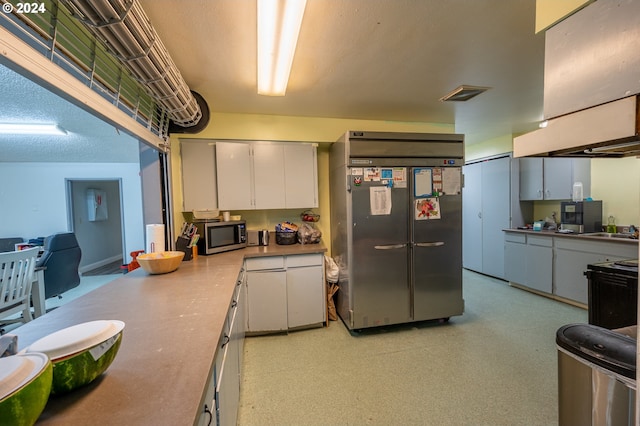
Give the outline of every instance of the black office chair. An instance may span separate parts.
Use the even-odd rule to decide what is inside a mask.
[[[81,257],[81,251],[74,233],[58,233],[46,237],[44,243],[44,252],[35,267],[45,267],[44,274],[45,299],[57,296],[61,297],[61,294],[79,285],[80,284],[79,265]]]

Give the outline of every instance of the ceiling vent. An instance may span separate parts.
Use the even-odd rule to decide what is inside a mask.
[[[486,87],[465,85],[461,85],[448,94],[441,98],[440,97],[440,101],[449,101],[462,102],[467,101],[484,92],[491,88],[490,87]]]

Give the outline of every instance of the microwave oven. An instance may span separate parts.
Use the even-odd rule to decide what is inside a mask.
[[[243,248],[247,246],[247,233],[245,221],[200,221],[194,223],[198,230],[200,237],[198,241],[198,254],[207,255]]]

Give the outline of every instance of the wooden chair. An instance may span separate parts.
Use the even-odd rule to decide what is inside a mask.
[[[4,319],[16,313],[22,311],[22,317],[19,321],[27,322],[33,319],[30,308],[30,301],[32,284],[35,278],[34,269],[37,259],[39,248],[35,247],[26,250],[10,252],[0,253],[0,323]]]

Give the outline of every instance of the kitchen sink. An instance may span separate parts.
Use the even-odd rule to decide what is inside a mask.
[[[600,232],[596,232],[594,233],[590,233],[580,234],[583,236],[595,237],[612,238],[619,238],[628,239],[632,238],[632,234],[626,233],[616,233]]]

